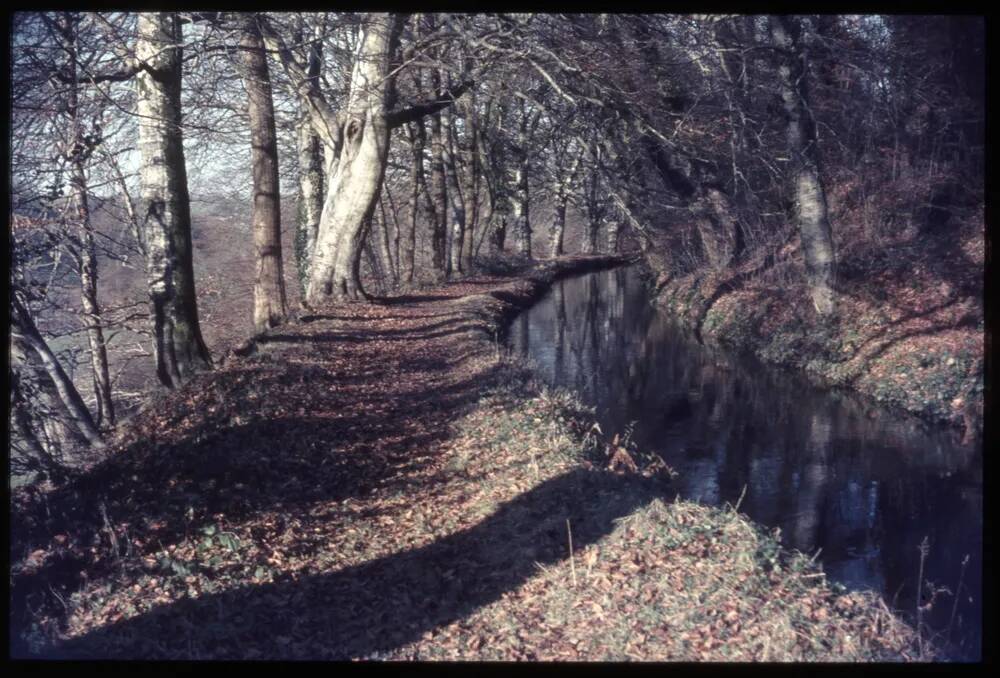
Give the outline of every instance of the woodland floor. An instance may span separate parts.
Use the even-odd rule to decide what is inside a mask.
[[[782,551],[773,537],[734,511],[675,501],[668,470],[619,456],[608,470],[608,442],[589,435],[588,412],[567,394],[549,392],[499,351],[494,337],[503,320],[535,298],[556,273],[596,263],[579,258],[537,268],[525,279],[481,277],[377,303],[346,304],[321,310],[262,338],[251,356],[235,359],[153,402],[121,428],[110,458],[62,487],[16,491],[12,505],[12,644],[15,656],[232,659],[703,660],[906,660],[920,657],[914,632],[891,615],[875,595],[839,591],[802,555]]]

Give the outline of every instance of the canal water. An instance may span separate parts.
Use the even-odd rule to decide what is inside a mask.
[[[783,543],[810,555],[817,554],[829,579],[852,589],[875,589],[887,603],[912,621],[915,612],[921,543],[926,536],[930,550],[924,564],[924,597],[930,584],[956,592],[965,556],[969,556],[953,620],[954,595],[940,593],[923,619],[940,638],[951,628],[951,656],[961,660],[978,660],[981,652],[983,495],[981,449],[961,443],[954,431],[933,427],[904,413],[879,408],[857,395],[814,386],[803,377],[741,355],[701,345],[666,314],[653,308],[639,270],[631,266],[558,281],[543,299],[515,319],[507,332],[508,349],[533,361],[538,375],[550,385],[570,389],[595,410],[595,418],[608,436],[634,425],[633,439],[641,450],[655,451],[680,474],[675,482],[681,497],[710,504],[736,503],[743,494],[740,510],[762,524],[779,529]]]

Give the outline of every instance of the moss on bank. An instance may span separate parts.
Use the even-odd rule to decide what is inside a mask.
[[[886,405],[898,407],[931,421],[950,424],[965,430],[967,441],[981,434],[984,381],[984,323],[980,281],[965,259],[952,263],[942,254],[930,251],[906,265],[864,271],[844,265],[836,294],[837,312],[831,320],[821,321],[808,303],[792,241],[777,254],[778,263],[764,268],[758,260],[748,261],[726,271],[679,276],[659,284],[656,301],[709,341],[754,354],[766,362],[799,370],[821,384],[852,389]],[[961,241],[965,250],[975,250],[978,233],[966,233]],[[933,255],[940,257],[935,266],[919,264]],[[950,266],[951,280],[938,270]]]
[[[587,257],[546,264],[520,279],[473,278],[397,301],[321,308],[310,321],[261,337],[255,354],[193,381],[129,423],[106,462],[63,487],[14,493],[12,554],[12,622],[21,655],[84,657],[232,659],[462,658],[466,659],[809,660],[862,661],[915,658],[915,635],[873,596],[835,591],[803,556],[783,551],[776,540],[735,511],[672,501],[668,468],[645,465],[636,451],[637,471],[609,472],[608,441],[590,431],[591,414],[569,395],[548,391],[493,343],[503,322],[538,297],[559,275],[618,262]]]

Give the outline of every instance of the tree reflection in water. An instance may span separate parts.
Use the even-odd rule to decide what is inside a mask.
[[[830,577],[852,588],[875,588],[905,613],[914,610],[918,564],[917,546],[926,534],[932,543],[924,578],[955,589],[964,553],[971,554],[954,634],[966,657],[978,657],[981,645],[982,486],[981,457],[972,446],[962,446],[949,431],[931,429],[909,415],[872,410],[871,404],[850,394],[815,388],[798,376],[696,342],[665,315],[653,311],[640,276],[635,269],[618,269],[560,281],[546,298],[516,319],[507,338],[512,350],[531,359],[546,382],[573,390],[596,409],[598,421],[609,436],[636,420],[635,439],[642,448],[656,451],[681,474],[677,481],[681,495],[711,504],[735,503],[746,486],[741,510],[767,526],[780,527],[786,544],[819,557]],[[946,629],[953,599],[942,598],[928,618],[935,629]]]

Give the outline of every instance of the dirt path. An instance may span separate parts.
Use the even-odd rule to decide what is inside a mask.
[[[538,296],[556,275],[616,263],[602,258],[566,260],[533,273],[527,280],[480,278],[374,304],[348,304],[321,310],[259,340],[254,355],[234,360],[151,404],[122,434],[112,459],[70,485],[47,494],[22,495],[15,511],[26,518],[13,545],[12,560],[21,579],[15,596],[37,605],[48,599],[48,633],[53,633],[63,612],[38,590],[52,583],[73,595],[63,635],[90,634],[72,644],[71,652],[138,656],[285,656],[290,650],[281,639],[293,636],[324,656],[357,656],[390,648],[399,642],[367,638],[382,624],[395,639],[409,627],[425,630],[501,592],[526,574],[533,561],[524,561],[477,597],[464,592],[462,605],[437,611],[437,596],[402,613],[398,598],[385,598],[385,610],[349,611],[377,606],[370,596],[385,596],[387,584],[417,590],[413,576],[441,577],[458,566],[451,553],[475,550],[471,543],[509,525],[480,525],[475,535],[453,536],[482,516],[484,508],[470,509],[469,478],[454,469],[455,424],[512,379],[510,368],[498,360],[494,338],[500,321]],[[238,632],[230,645],[206,633],[202,625],[217,610],[226,617],[214,623],[225,637],[237,626],[258,640]],[[187,635],[158,632],[160,622],[184,625],[198,619]],[[329,636],[329,626],[358,628]],[[273,635],[278,616],[287,635]],[[309,583],[325,592],[307,594]],[[321,643],[306,628],[327,638]]]

